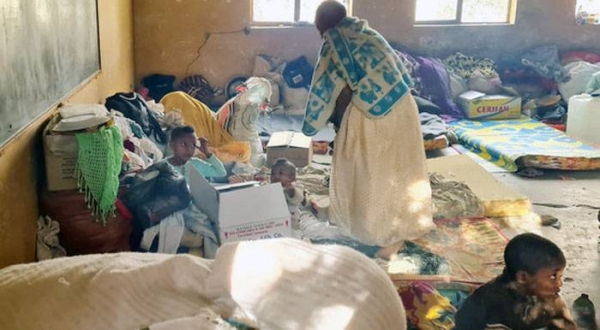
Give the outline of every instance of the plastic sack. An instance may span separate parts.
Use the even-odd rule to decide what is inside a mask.
[[[44,260],[57,258],[66,256],[66,251],[59,243],[58,233],[60,232],[60,227],[58,222],[52,220],[49,216],[44,217],[40,216],[37,223],[36,259],[39,261]]]
[[[487,94],[496,94],[500,86],[502,86],[502,82],[498,76],[492,77],[486,77],[480,70],[476,69],[471,75],[468,84],[469,89],[481,92]]]
[[[187,207],[191,201],[191,195],[187,184],[184,177],[172,166],[167,162],[160,162],[149,167],[141,173],[135,176],[129,189],[125,194],[123,200],[126,206],[130,209],[134,216],[137,227],[143,229],[151,227],[173,213]]]
[[[568,72],[572,79],[566,82],[561,82],[558,84],[558,88],[563,100],[568,101],[573,96],[583,93],[587,90],[587,86],[590,80],[595,73],[600,71],[600,64],[593,64],[583,61],[569,63],[564,67]]]

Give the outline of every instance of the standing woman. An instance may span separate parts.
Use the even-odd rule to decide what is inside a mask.
[[[403,241],[418,238],[433,228],[432,215],[431,191],[427,174],[422,136],[417,108],[408,88],[412,83],[400,60],[384,38],[376,31],[370,28],[366,21],[347,16],[345,7],[340,2],[327,0],[317,8],[315,24],[324,40],[312,80],[304,121],[303,132],[310,137],[332,120],[339,127],[336,136],[331,175],[329,217],[342,231],[366,244],[382,246],[378,256],[385,258],[392,258],[403,245]]]

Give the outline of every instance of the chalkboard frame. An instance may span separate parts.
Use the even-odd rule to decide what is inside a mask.
[[[6,39],[0,41],[0,83],[0,149],[1,149],[72,94],[98,76],[101,71],[101,61],[98,0],[45,0],[33,7],[33,0],[1,0],[5,2],[0,7],[0,29],[6,30]],[[34,87],[28,89],[21,86]]]

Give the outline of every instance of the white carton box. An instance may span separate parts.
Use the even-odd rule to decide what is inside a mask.
[[[311,164],[312,158],[312,138],[305,135],[299,132],[285,131],[275,132],[271,137],[267,145],[267,162],[270,167],[278,158],[285,158],[298,167],[303,167]]]
[[[239,184],[233,184],[214,186],[196,171],[192,170],[190,174],[190,190],[194,204],[207,215],[210,220],[217,224],[218,233],[221,244],[238,241],[285,237],[291,237],[291,218],[281,184],[256,185],[257,182],[247,182]]]

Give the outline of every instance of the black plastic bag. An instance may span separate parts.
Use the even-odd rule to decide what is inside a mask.
[[[167,162],[162,162],[153,165],[134,177],[131,185],[124,197],[124,202],[132,212],[135,219],[134,226],[142,230],[153,226],[158,223],[163,219],[175,212],[186,208],[191,202],[191,196],[189,188],[183,176],[172,166]]]
[[[176,90],[172,87],[176,78],[174,75],[153,74],[146,76],[142,79],[142,84],[148,89],[149,93],[147,94],[157,102],[161,100],[163,96]]]

